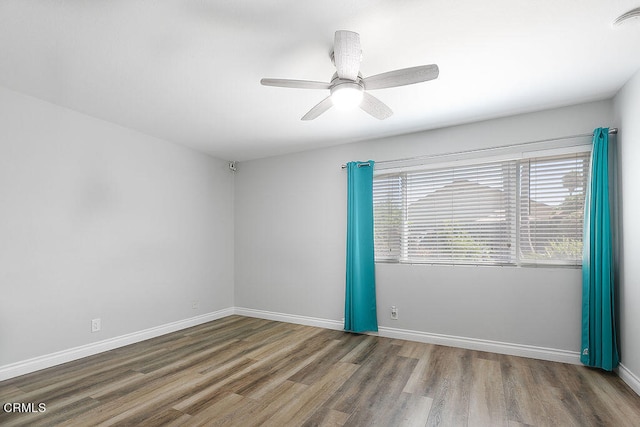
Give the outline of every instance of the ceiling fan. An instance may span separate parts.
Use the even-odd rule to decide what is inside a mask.
[[[359,34],[351,31],[340,30],[335,32],[334,45],[331,58],[336,68],[336,72],[329,83],[315,81],[265,78],[261,79],[261,85],[290,88],[313,89],[326,89],[330,90],[330,95],[315,106],[303,116],[301,120],[313,120],[333,106],[340,109],[349,109],[357,106],[375,118],[383,120],[391,116],[393,112],[390,108],[377,98],[369,94],[367,91],[413,84],[436,79],[440,73],[437,64],[419,66],[391,71],[364,78],[359,71],[362,54]]]

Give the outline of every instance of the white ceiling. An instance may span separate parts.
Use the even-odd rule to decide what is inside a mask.
[[[0,0],[0,85],[102,119],[229,160],[243,160],[428,129],[612,97],[640,66],[640,18],[614,28],[612,22],[617,16],[640,5],[640,0],[495,0],[489,1],[363,0],[353,1],[233,0]],[[328,81],[335,70],[329,58],[334,32],[340,28],[360,33],[363,52],[361,71],[364,77],[399,68],[438,63],[441,75],[436,81],[378,91],[374,94],[394,110],[394,116],[381,122],[359,110],[344,113],[332,109],[312,122],[303,122],[299,118],[328,94],[323,91],[265,87],[258,84],[261,77],[288,78]]]

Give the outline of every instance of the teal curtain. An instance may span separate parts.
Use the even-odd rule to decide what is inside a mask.
[[[373,220],[373,174],[374,162],[370,160],[366,162],[347,162],[348,185],[347,192],[347,245],[346,268],[345,317],[344,330],[354,332],[378,331],[376,306]]]
[[[599,128],[594,131],[591,164],[590,182],[587,187],[584,223],[582,278],[583,282],[582,305],[582,343],[581,362],[586,365],[611,371],[620,363],[616,337],[614,272],[613,267],[613,244],[611,222],[609,168],[609,145],[608,128]]]

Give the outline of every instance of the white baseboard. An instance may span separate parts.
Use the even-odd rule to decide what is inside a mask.
[[[517,344],[463,337],[453,336],[392,328],[384,327],[380,327],[378,335],[384,337],[420,342],[467,349],[536,359],[571,364],[580,364],[580,354],[578,352],[526,345]]]
[[[18,362],[0,367],[0,381],[8,379],[82,358],[166,334],[228,316],[234,313],[233,307],[166,324],[136,332],[85,345]]]
[[[627,367],[620,363],[617,369],[617,372],[619,376],[636,394],[640,395],[640,378],[631,372]]]
[[[372,333],[371,335],[455,347],[538,359],[573,364],[580,364],[579,352],[516,344],[437,334],[408,330],[384,327],[380,327],[378,333]],[[343,323],[339,321],[303,316],[236,307],[235,314],[310,326],[339,330],[343,330]]]
[[[235,314],[248,317],[252,317],[289,323],[298,324],[336,330],[343,330],[344,326],[342,322],[333,320],[312,317],[273,312],[239,307],[235,307],[234,312]]]

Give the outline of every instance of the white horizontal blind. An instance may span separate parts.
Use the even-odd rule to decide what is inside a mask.
[[[405,224],[405,242],[407,249],[407,261],[412,262],[491,264],[500,264],[512,261],[515,245],[513,229],[515,208],[515,161],[431,170],[407,175],[407,220]]]
[[[374,180],[374,202],[376,253],[380,261],[390,260],[413,263],[498,264],[513,263],[515,258],[516,172],[516,161],[506,161],[401,173],[377,176]]]
[[[452,166],[376,174],[374,178],[374,225],[376,262],[511,265],[525,263],[579,265],[581,260],[582,227],[584,204],[584,191],[588,172],[589,152],[557,156],[518,160],[488,161]]]
[[[521,179],[520,208],[520,259],[522,263],[545,264],[557,264],[582,265],[582,243],[585,195],[589,172],[590,153],[578,153],[573,155],[530,159],[521,161],[520,168]]]
[[[373,184],[374,224],[375,258],[378,261],[399,261],[401,250],[401,233],[403,218],[403,196],[402,179],[399,174],[375,176]]]

